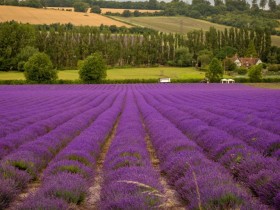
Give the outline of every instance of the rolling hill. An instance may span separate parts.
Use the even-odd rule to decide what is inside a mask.
[[[160,31],[170,33],[187,33],[193,30],[199,30],[201,29],[205,31],[208,30],[212,26],[219,30],[224,30],[224,28],[230,28],[230,27],[223,25],[210,22],[204,20],[196,19],[188,17],[181,16],[173,17],[168,17],[164,16],[158,17],[127,17],[129,18],[121,17],[116,17],[114,16],[113,18],[127,23],[129,24],[146,27],[154,29]],[[272,44],[278,46],[280,46],[280,37],[278,36],[272,36]]]
[[[109,18],[101,15],[90,13],[83,13],[68,11],[55,10],[47,9],[38,9],[25,7],[5,6],[0,6],[0,22],[2,22],[14,20],[18,22],[24,23],[37,24],[45,24],[60,23],[62,24],[71,23],[74,25],[87,25],[92,26],[109,25],[124,26],[129,27],[129,25]]]

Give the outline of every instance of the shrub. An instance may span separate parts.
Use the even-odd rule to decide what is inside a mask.
[[[92,55],[87,57],[83,63],[80,66],[79,72],[80,78],[83,82],[90,83],[99,82],[107,76],[106,71],[106,66],[101,54],[97,53],[95,53]]]
[[[89,8],[89,4],[84,2],[78,2],[80,1],[76,2],[73,4],[74,10],[76,12],[86,12],[87,8]]]
[[[261,65],[253,66],[249,69],[248,75],[250,79],[251,82],[260,82],[262,78],[262,65],[260,64]]]
[[[237,67],[235,63],[230,59],[226,59],[224,62],[225,68],[227,71],[235,71]]]
[[[40,83],[45,82],[53,81],[57,79],[57,74],[56,70],[53,69],[53,66],[51,61],[49,57],[44,53],[36,53],[32,56],[31,56],[25,64],[24,67],[25,71],[24,74],[27,81],[36,82]]]
[[[276,65],[271,65],[268,67],[268,71],[275,72],[276,72],[280,71],[280,65],[274,64]]]
[[[91,9],[91,11],[92,13],[101,14],[101,10],[99,6],[95,5],[97,6],[93,6]]]
[[[246,75],[248,70],[245,68],[243,67],[241,67],[237,69],[237,73],[240,75]]]
[[[209,66],[208,70],[206,74],[206,78],[207,76],[211,82],[219,82],[220,80],[223,76],[223,69],[221,65],[219,60],[217,58],[213,58]]]
[[[18,71],[24,72],[24,66],[26,62],[24,61],[20,61],[18,64],[18,68],[17,66]]]

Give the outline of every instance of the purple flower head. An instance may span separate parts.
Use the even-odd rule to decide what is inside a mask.
[[[5,179],[9,179],[13,180],[15,184],[15,188],[21,190],[25,188],[28,183],[31,179],[31,178],[30,174],[25,171],[20,170],[15,167],[9,165],[1,164],[0,165],[0,177],[1,177]]]
[[[45,197],[54,198],[60,198],[64,200],[69,203],[72,203],[79,204],[84,201],[86,196],[88,192],[88,184],[85,179],[83,179],[81,175],[64,172],[55,175],[47,177],[46,176],[46,180],[38,193],[42,193]]]
[[[0,177],[0,209],[5,209],[14,198],[18,192],[18,191],[15,186],[15,182],[13,180],[9,179],[4,179]]]
[[[90,167],[86,166],[80,162],[79,161],[71,160],[60,160],[62,161],[55,162],[50,164],[44,173],[44,179],[48,179],[49,176],[54,175],[61,173],[66,172],[74,174],[78,174],[85,178],[87,180],[91,178],[91,180],[94,176],[92,169]]]
[[[40,209],[49,210],[65,210],[69,209],[68,205],[64,200],[55,198],[49,198],[42,196],[33,196],[25,201],[25,202],[17,208],[20,210],[36,210]]]

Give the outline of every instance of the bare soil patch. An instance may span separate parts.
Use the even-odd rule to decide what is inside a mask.
[[[96,168],[96,174],[94,179],[93,184],[89,189],[89,194],[84,204],[74,209],[84,210],[88,210],[99,209],[98,204],[100,200],[100,193],[103,180],[103,166],[106,155],[115,136],[119,121],[120,116],[119,116],[110,134],[106,140],[102,148],[102,150],[97,161]]]
[[[177,192],[169,185],[166,178],[162,172],[161,174],[160,165],[159,167],[160,161],[157,157],[155,150],[153,146],[150,138],[147,132],[147,130],[145,125],[143,122],[143,125],[147,133],[145,139],[147,145],[147,149],[150,155],[150,159],[152,164],[154,168],[160,175],[160,182],[164,189],[164,196],[166,200],[165,204],[162,207],[162,209],[169,209],[184,210],[185,208],[184,202],[182,200],[179,196]]]

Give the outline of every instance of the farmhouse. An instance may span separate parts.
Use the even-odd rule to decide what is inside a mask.
[[[253,65],[257,65],[262,63],[262,62],[259,58],[251,57],[247,58],[249,57],[238,57],[236,53],[235,56],[230,59],[235,63],[237,67],[244,67],[248,68],[252,66]]]

